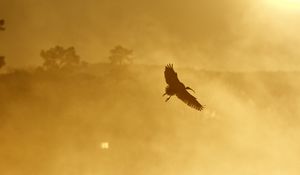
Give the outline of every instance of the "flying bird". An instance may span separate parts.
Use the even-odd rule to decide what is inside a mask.
[[[168,85],[165,89],[165,94],[164,92],[163,96],[168,95],[170,96],[165,100],[166,102],[174,95],[175,95],[181,100],[189,106],[196,109],[197,110],[201,111],[203,109],[203,105],[200,104],[195,97],[190,94],[187,90],[190,90],[194,92],[195,94],[195,91],[189,87],[186,87],[183,83],[179,81],[177,74],[174,70],[173,68],[173,64],[167,64],[169,65],[165,66],[165,70],[164,73],[166,82]]]

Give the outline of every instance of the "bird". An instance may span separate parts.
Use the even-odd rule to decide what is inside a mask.
[[[194,92],[195,94],[195,92],[192,88],[188,87],[186,87],[183,83],[179,81],[177,74],[174,70],[173,68],[173,64],[166,64],[164,74],[167,85],[168,84],[166,88],[165,87],[165,92],[163,95],[163,96],[168,95],[169,97],[164,101],[166,102],[174,95],[175,95],[181,100],[189,106],[195,109],[200,111],[203,110],[204,106],[197,101],[196,97],[195,97],[188,92],[187,90],[190,90]]]

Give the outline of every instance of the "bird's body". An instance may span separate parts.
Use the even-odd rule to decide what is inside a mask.
[[[165,67],[164,75],[165,75],[166,82],[168,85],[165,90],[165,94],[162,96],[166,95],[170,95],[169,96],[166,100],[166,103],[171,97],[171,96],[175,95],[185,103],[190,106],[198,110],[202,110],[203,108],[203,106],[197,101],[195,97],[190,94],[187,90],[190,90],[195,91],[189,87],[187,87],[181,82],[179,80],[176,73],[173,68],[173,65],[169,64]]]

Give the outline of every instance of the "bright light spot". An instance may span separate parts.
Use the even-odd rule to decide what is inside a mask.
[[[211,117],[214,118],[216,117],[216,112],[214,111],[212,112],[211,113]]]
[[[109,149],[109,142],[102,142],[101,145],[101,149]]]
[[[291,10],[295,10],[300,11],[300,0],[264,0],[268,5],[274,7],[278,9]]]

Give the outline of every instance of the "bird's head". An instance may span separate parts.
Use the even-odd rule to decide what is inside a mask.
[[[195,92],[192,88],[188,87],[184,88],[187,90],[190,90],[194,92],[195,94]]]

